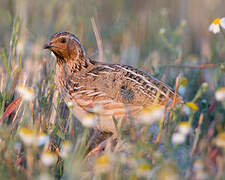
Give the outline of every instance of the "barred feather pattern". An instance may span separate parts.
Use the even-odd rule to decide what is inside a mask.
[[[91,60],[86,54],[78,38],[73,34],[66,32],[61,32],[53,35],[50,40],[45,46],[45,48],[49,49],[56,55],[57,61],[55,79],[56,84],[66,103],[74,105],[73,112],[78,119],[82,121],[82,119],[87,112],[98,114],[101,119],[100,125],[97,127],[103,131],[112,131],[113,121],[113,117],[119,117],[121,119],[128,114],[133,115],[137,115],[142,109],[156,104],[159,105],[166,105],[175,99],[175,103],[183,104],[182,98],[173,91],[169,86],[153,77],[151,74],[142,71],[131,66],[119,64],[105,64]]]
[[[62,88],[66,91],[63,92],[69,96],[70,101],[75,101],[77,105],[88,112],[100,113],[99,114],[104,116],[123,115],[126,113],[136,113],[146,107],[156,104],[165,105],[174,98],[174,91],[168,86],[164,83],[156,79],[148,73],[142,71],[137,69],[130,66],[117,64],[98,64],[97,66],[85,71],[81,73],[72,73],[72,75],[68,77],[68,79],[62,82]],[[182,103],[182,98],[178,96],[176,97],[177,103]],[[103,110],[101,111],[95,107],[99,107]]]

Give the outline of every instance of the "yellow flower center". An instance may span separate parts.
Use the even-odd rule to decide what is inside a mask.
[[[185,121],[181,122],[180,121],[179,126],[187,127],[190,127],[191,126],[189,122],[183,122]]]
[[[220,18],[216,18],[213,22],[214,25],[216,25],[220,24]]]
[[[223,133],[219,133],[217,137],[219,139],[224,141],[225,139],[225,132],[221,132]]]
[[[34,135],[34,131],[26,128],[21,128],[20,130],[20,134],[21,133],[25,135]]]
[[[146,163],[144,163],[142,164],[138,167],[140,170],[146,171],[151,169],[151,166]]]
[[[105,165],[109,163],[109,157],[107,155],[103,155],[101,156],[96,160],[96,164],[99,165]]]

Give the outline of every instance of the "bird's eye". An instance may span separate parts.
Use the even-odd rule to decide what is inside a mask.
[[[61,43],[65,43],[66,41],[65,37],[64,39],[63,37],[61,40]]]

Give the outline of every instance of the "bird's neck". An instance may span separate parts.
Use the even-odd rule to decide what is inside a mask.
[[[59,58],[57,58],[57,69],[66,76],[69,76],[75,73],[80,74],[78,73],[82,73],[88,71],[93,68],[98,64],[96,61],[94,61],[87,57],[84,57],[80,58],[67,60],[63,60],[63,61]]]

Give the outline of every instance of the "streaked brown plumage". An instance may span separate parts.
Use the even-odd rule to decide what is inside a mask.
[[[56,55],[57,61],[55,79],[56,84],[67,105],[70,101],[74,106],[73,111],[75,116],[81,121],[87,112],[98,113],[100,120],[97,127],[100,131],[109,131],[114,132],[115,130],[114,124],[112,119],[114,117],[123,121],[125,115],[130,114],[136,117],[140,111],[145,107],[149,107],[155,103],[161,105],[166,105],[174,98],[175,94],[173,90],[166,84],[156,79],[148,73],[142,71],[128,65],[114,64],[105,64],[91,60],[86,54],[78,38],[73,34],[66,32],[60,32],[53,35],[47,44],[43,47],[50,50]],[[176,103],[183,103],[182,98],[177,95],[176,99]],[[102,111],[96,110],[96,107],[101,107]]]

